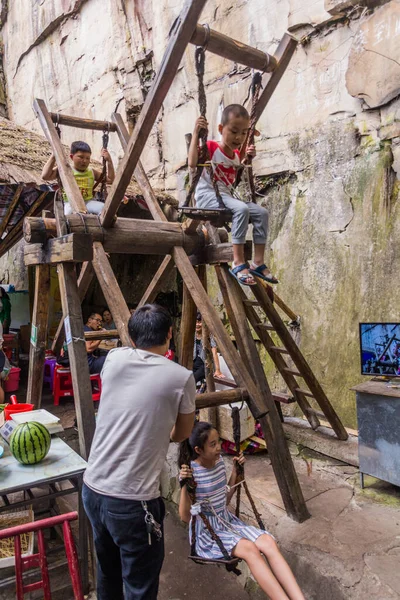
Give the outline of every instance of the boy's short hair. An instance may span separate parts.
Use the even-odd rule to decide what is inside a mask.
[[[144,349],[162,345],[166,343],[169,331],[172,325],[172,319],[170,314],[167,309],[156,304],[146,304],[135,311],[135,313],[129,318],[128,327],[129,334],[136,347],[140,349]]]
[[[81,141],[75,141],[71,144],[70,153],[72,156],[78,152],[81,152],[92,153],[90,146],[85,142]]]
[[[250,119],[249,114],[245,107],[239,104],[233,104],[226,106],[223,111],[221,117],[221,123],[223,126],[227,124],[231,116],[237,117],[241,117],[245,118]]]

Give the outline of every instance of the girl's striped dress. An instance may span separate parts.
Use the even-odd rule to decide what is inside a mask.
[[[229,554],[240,540],[244,538],[255,542],[258,537],[269,532],[245,524],[227,509],[226,502],[227,491],[226,489],[227,481],[226,468],[221,457],[213,468],[205,468],[192,460],[191,467],[196,484],[196,501],[202,504],[202,512],[206,515],[214,530],[220,538]],[[215,559],[222,558],[220,549],[214,541],[200,518],[196,518],[196,549],[197,555],[204,558]],[[206,499],[210,502],[217,516],[215,516],[205,502]],[[190,534],[191,538],[191,527],[189,527]]]

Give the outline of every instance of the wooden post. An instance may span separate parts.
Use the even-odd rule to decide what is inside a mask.
[[[169,42],[159,69],[139,116],[133,132],[130,138],[126,152],[117,171],[115,180],[110,189],[101,218],[103,226],[110,227],[121,202],[152,128],[181,62],[183,56],[207,0],[186,0],[184,7],[174,24]]]
[[[202,343],[205,355],[205,370],[206,388],[209,393],[215,392],[215,386],[213,374],[214,372],[210,336],[210,331],[205,321],[202,321]],[[200,420],[209,422],[215,427],[217,427],[217,413],[215,407],[209,407],[200,410]],[[206,292],[207,290],[207,269],[206,265],[200,265],[198,268],[198,276]]]
[[[82,303],[87,293],[93,278],[94,272],[91,262],[85,262],[82,266],[80,274],[78,280],[78,293],[81,304]],[[53,341],[52,348],[53,353],[57,356],[59,355],[65,338],[64,329],[64,322],[62,318],[58,327]]]
[[[35,266],[35,281],[34,300],[30,346],[27,397],[26,402],[34,405],[35,409],[40,408],[41,404],[43,380],[45,356],[46,345],[47,341],[49,308],[50,290],[50,266],[45,264]]]
[[[60,289],[60,293],[63,311],[63,318],[66,331],[66,339],[74,392],[80,450],[82,457],[87,461],[95,429],[95,421],[90,378],[86,347],[84,336],[83,321],[81,309],[81,301],[79,297],[75,265],[70,263],[64,264],[60,263],[57,267]],[[66,234],[66,223],[61,202],[56,195],[54,207],[59,237]]]
[[[142,297],[139,303],[137,308],[139,308],[145,304],[154,302],[164,282],[168,278],[175,266],[173,261],[171,255],[167,255],[163,260],[160,266],[154,276],[148,287]]]
[[[261,360],[249,327],[239,285],[228,272],[226,265],[215,268],[222,293],[226,310],[239,348],[240,356],[252,375],[269,410],[268,414],[260,420],[270,456],[275,475],[277,479],[286,508],[289,504],[294,510],[298,520],[303,522],[309,515],[285,437],[280,417],[265,375]]]
[[[86,205],[83,199],[77,183],[73,174],[72,168],[66,157],[62,144],[46,106],[43,100],[39,99],[35,99],[33,107],[45,134],[52,148],[57,164],[58,171],[64,188],[69,201],[72,207],[74,212],[78,212],[87,213]]]
[[[132,346],[132,342],[129,335],[128,328],[128,323],[130,316],[130,312],[127,305],[103,247],[100,242],[93,242],[93,249],[94,254],[93,259],[93,267],[107,303],[112,315],[120,337],[121,341],[124,346]]]
[[[184,282],[183,285],[182,317],[181,319],[180,332],[179,364],[180,364],[190,370],[193,368],[193,354],[196,320],[197,308],[187,287]]]

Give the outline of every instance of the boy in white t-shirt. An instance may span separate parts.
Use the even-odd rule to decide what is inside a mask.
[[[237,169],[240,165],[240,149],[246,138],[250,123],[249,115],[246,109],[238,104],[231,104],[224,109],[218,129],[221,135],[221,141],[207,141],[207,145],[215,178],[224,206],[233,212],[232,225],[232,237],[234,260],[230,272],[243,285],[255,285],[254,276],[259,277],[270,283],[278,283],[277,279],[273,276],[264,262],[264,257],[268,223],[268,213],[266,209],[253,202],[247,203],[233,196]],[[196,188],[195,197],[197,207],[207,209],[218,208],[218,203],[212,181],[208,170],[204,169]],[[198,161],[198,155],[199,133],[201,129],[208,129],[208,123],[204,117],[199,117],[196,122],[189,150],[188,159],[189,168],[196,169]],[[249,221],[253,224],[254,258],[250,265],[244,259],[244,248]],[[255,156],[255,146],[249,146],[247,150],[250,155]]]

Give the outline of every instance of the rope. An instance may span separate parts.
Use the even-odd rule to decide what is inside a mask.
[[[185,208],[191,205],[197,185],[202,174],[205,163],[210,162],[210,158],[207,146],[207,130],[201,129],[199,133],[199,141],[200,145],[198,155],[198,164],[185,200],[181,208]],[[207,101],[204,83],[205,63],[205,54],[206,46],[196,47],[195,54],[195,61],[196,73],[198,81],[198,99],[200,115],[205,118],[207,111]],[[217,180],[211,164],[207,168],[217,199],[219,208],[224,209],[226,208],[223,202],[218,186]],[[206,45],[208,39],[206,36]]]
[[[253,76],[250,88],[251,92],[252,100],[250,115],[250,120],[249,131],[247,141],[247,146],[254,145],[255,141],[255,132],[257,120],[257,106],[261,89],[262,89],[262,74],[259,72],[255,72]],[[243,162],[243,166],[248,168],[238,172],[235,184],[235,188],[239,185],[242,176],[245,170],[246,174],[247,183],[252,202],[256,203],[256,193],[252,168],[253,157],[247,153],[245,159]]]

